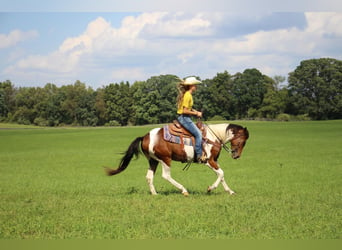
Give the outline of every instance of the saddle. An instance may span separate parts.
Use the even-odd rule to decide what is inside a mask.
[[[178,136],[182,136],[186,138],[190,138],[194,136],[177,121],[179,120],[174,120],[173,123],[168,124],[170,133],[173,135]],[[196,124],[196,125],[200,130],[202,133],[202,137],[205,138],[206,136],[206,132],[202,122],[200,121],[199,120]]]
[[[176,120],[174,120],[173,123],[171,123],[167,125],[169,133],[172,135],[180,138],[180,143],[182,146],[183,148],[184,144],[184,141],[189,140],[191,140],[193,146],[194,144],[195,146],[195,139],[193,135],[186,129]],[[202,122],[198,121],[196,124],[196,125],[200,130],[202,133],[202,137],[205,138],[206,136],[206,131]]]

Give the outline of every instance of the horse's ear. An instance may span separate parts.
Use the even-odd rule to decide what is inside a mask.
[[[246,135],[246,139],[250,138],[249,137],[249,133],[247,129],[247,126],[246,128],[245,126],[244,131]]]

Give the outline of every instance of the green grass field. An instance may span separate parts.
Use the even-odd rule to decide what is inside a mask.
[[[2,123],[0,131],[0,239],[221,239],[341,239],[342,233],[341,213],[342,201],[341,171],[342,167],[342,121],[274,122],[240,121],[235,123],[248,127],[251,135],[240,160],[233,160],[223,150],[219,160],[228,184],[238,194],[230,197],[220,186],[209,195],[205,191],[217,177],[206,166],[193,164],[188,171],[183,171],[183,164],[173,162],[172,176],[185,186],[191,194],[185,198],[170,184],[162,179],[160,166],[154,182],[159,196],[151,196],[145,179],[148,163],[143,156],[133,161],[123,173],[110,177],[104,175],[103,166],[117,167],[122,155],[134,138],[146,134],[151,126],[119,128],[33,128],[19,127],[3,129],[10,126]]]

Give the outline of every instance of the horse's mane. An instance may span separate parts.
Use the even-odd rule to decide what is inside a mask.
[[[244,135],[246,138],[247,140],[249,137],[249,133],[247,129],[248,128],[245,128],[239,125],[235,124],[229,124],[226,129],[226,131],[230,129],[232,129],[232,130],[235,135],[238,131],[242,130],[244,131]]]
[[[239,125],[235,124],[229,124],[226,129],[227,130],[232,129],[234,132],[238,130],[243,129],[243,127]]]

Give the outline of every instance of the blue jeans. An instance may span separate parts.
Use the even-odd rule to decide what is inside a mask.
[[[178,118],[179,123],[191,133],[195,138],[195,149],[196,157],[200,157],[202,154],[202,134],[201,132],[195,124],[194,124],[189,116],[180,115]]]

